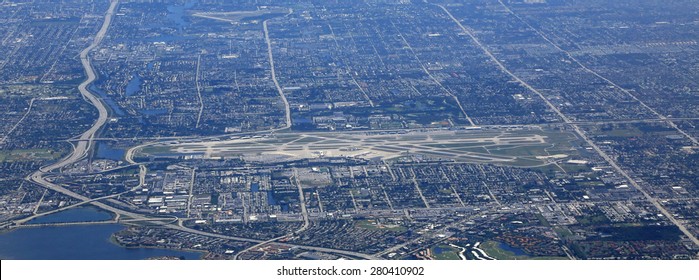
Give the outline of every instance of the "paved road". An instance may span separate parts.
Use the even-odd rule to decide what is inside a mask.
[[[685,226],[675,219],[673,215],[662,206],[658,200],[653,197],[621,168],[614,160],[596,145],[582,130],[578,125],[573,122],[554,105],[542,94],[537,90],[507,69],[478,39],[470,30],[466,28],[442,5],[434,4],[442,9],[458,26],[463,32],[467,34],[478,47],[504,72],[523,86],[539,96],[546,104],[553,111],[568,125],[573,128],[578,135],[590,146],[621,175],[626,178],[633,187],[643,194],[644,197],[655,206],[657,210],[670,220],[674,224],[694,243],[699,247],[699,241]],[[613,85],[621,89],[610,81],[603,77],[596,75]],[[542,38],[543,34],[534,29]],[[671,125],[684,134],[680,129],[675,126]],[[581,65],[585,69],[593,73],[592,71]],[[553,44],[552,42],[544,37],[549,43]],[[693,142],[697,141],[690,137]],[[657,113],[651,109],[652,112]]]
[[[74,147],[73,152],[68,156],[55,163],[40,169],[29,176],[29,180],[43,186],[48,189],[70,196],[84,202],[90,201],[91,199],[75,193],[51,182],[47,181],[45,177],[47,173],[56,170],[74,163],[85,157],[91,147],[95,135],[107,120],[108,114],[106,107],[99,99],[86,88],[97,78],[89,59],[89,52],[98,46],[104,37],[109,27],[115,10],[119,2],[118,0],[113,0],[110,5],[102,25],[91,44],[80,53],[80,57],[82,65],[86,72],[87,78],[80,84],[78,88],[81,94],[87,99],[98,109],[99,115],[92,127],[80,135],[79,139],[84,141],[79,141]],[[104,209],[118,213],[123,211],[104,204],[99,202],[92,201],[92,203]],[[23,222],[24,220],[18,221]]]
[[[27,179],[49,189],[81,201],[79,204],[90,203],[98,207],[115,213],[119,217],[125,216],[134,219],[130,221],[151,221],[164,227],[196,234],[232,240],[260,243],[268,241],[235,237],[210,233],[192,229],[176,224],[158,222],[158,219],[149,218],[143,215],[122,210],[103,203],[96,200],[107,198],[92,199],[76,193],[50,181],[45,177],[48,173],[74,163],[86,157],[92,145],[96,134],[106,122],[108,115],[107,109],[100,99],[88,90],[88,86],[97,78],[89,59],[89,52],[98,46],[104,37],[111,23],[114,12],[120,1],[113,0],[110,5],[101,28],[95,37],[91,45],[84,49],[80,54],[81,63],[87,74],[87,79],[80,84],[78,88],[81,94],[93,104],[99,111],[98,118],[91,128],[80,135],[78,143],[74,148],[73,153],[57,162],[33,173]],[[320,247],[275,243],[280,245],[293,246],[309,250],[341,254],[366,259],[375,259],[375,257],[365,254],[354,252]],[[264,24],[265,36],[267,41],[273,80],[286,105],[286,115],[287,121],[285,129],[291,126],[288,103],[276,79],[271,52],[271,46],[265,20]],[[143,186],[146,172],[145,167],[140,165],[139,187]],[[127,155],[127,160],[133,164],[132,156]],[[24,219],[16,222],[23,223],[30,219]],[[62,211],[67,208],[62,208],[55,211]],[[280,129],[270,130],[275,131]]]
[[[263,21],[263,27],[265,39],[267,45],[268,57],[270,65],[271,73],[271,77],[278,93],[284,104],[285,108],[285,126],[282,128],[290,128],[292,123],[291,122],[290,107],[286,97],[276,77],[276,73],[274,63],[271,41],[269,37],[268,27],[268,23],[269,19]],[[294,11],[290,9],[287,15],[288,16]]]
[[[115,224],[118,222],[115,220],[107,220],[103,221],[99,221],[77,222],[70,222],[52,223],[30,224],[11,226],[8,228],[29,228],[52,227],[74,226],[89,225],[111,224]]]
[[[294,232],[287,234],[274,238],[268,240],[257,244],[240,251],[234,257],[234,259],[238,259],[244,253],[259,247],[279,240],[293,237],[294,234],[299,234],[307,229],[310,225],[309,216],[306,207],[305,196],[303,192],[303,189],[298,178],[298,172],[296,168],[293,169],[295,183],[297,186],[299,194],[300,204],[304,222],[302,226]]]
[[[615,88],[623,92],[657,117],[667,123],[667,124],[690,140],[695,145],[699,145],[699,141],[695,138],[687,133],[676,125],[671,119],[661,114],[651,107],[646,104],[629,91],[623,88],[614,82],[584,65],[569,52],[563,49],[551,40],[542,32],[539,29],[535,28],[525,20],[515,13],[506,5],[500,0],[498,0],[499,4],[504,7],[506,11],[533,30],[542,38],[559,51],[566,55],[570,60],[589,73],[603,80]]]
[[[74,152],[67,157],[51,165],[42,168],[38,173],[47,173],[56,170],[74,163],[86,157],[91,147],[96,134],[106,122],[108,117],[108,112],[106,107],[97,96],[88,90],[88,86],[97,78],[89,58],[89,53],[100,44],[106,33],[111,23],[114,12],[119,2],[118,0],[113,0],[110,5],[105,17],[104,21],[100,29],[96,35],[91,45],[84,49],[79,55],[82,65],[86,72],[87,77],[78,87],[80,93],[84,97],[98,110],[99,115],[92,127],[79,136],[79,141],[74,147]],[[35,174],[39,176],[43,176],[43,174]]]
[[[125,154],[125,160],[132,164],[137,164],[133,159],[136,151],[146,146],[158,143],[165,140],[183,140],[187,139],[194,140],[203,140],[210,138],[223,137],[237,135],[245,135],[253,133],[257,134],[272,133],[290,128],[292,124],[291,119],[290,106],[282,88],[277,80],[272,49],[271,40],[269,36],[268,23],[269,19],[263,21],[263,27],[264,35],[267,47],[268,58],[270,65],[271,78],[280,97],[285,106],[285,124],[281,127],[262,131],[227,134],[216,136],[202,137],[198,136],[190,137],[180,137],[158,138],[154,142],[146,143],[128,149]],[[203,107],[203,103],[201,103],[200,112],[197,121],[197,126],[198,128]],[[197,15],[201,17],[217,20],[227,21],[227,20],[219,18]],[[293,10],[289,9],[289,12],[285,15],[287,16],[293,13]],[[199,67],[199,59],[198,61],[197,67]],[[196,73],[200,73],[198,69]],[[198,80],[199,75],[197,75]]]
[[[461,103],[458,97],[455,95],[448,89],[438,80],[436,79],[422,62],[419,58],[416,53],[412,47],[408,42],[400,31],[392,21],[391,23],[394,28],[399,34],[403,42],[407,47],[415,58],[422,69],[434,83],[438,85],[446,94],[453,98],[461,111],[471,126],[475,126],[475,124],[470,117],[466,112]]]
[[[20,124],[30,113],[32,109],[34,103],[36,99],[37,98],[32,98],[30,101],[28,109],[26,113],[18,121],[5,135],[0,141],[0,144],[4,143],[6,140],[10,135]]]
[[[439,236],[444,234],[445,238],[449,232],[448,229],[454,227],[458,226],[466,222],[471,221],[475,218],[483,215],[489,212],[488,211],[487,208],[483,210],[464,218],[428,232],[417,237],[409,240],[405,242],[398,244],[372,255],[378,257],[402,249],[402,248],[417,242],[425,242],[428,240],[438,238],[444,238]],[[423,249],[423,246],[418,247]]]
[[[366,254],[355,252],[336,249],[327,248],[311,246],[290,244],[288,243],[270,242],[270,244],[289,246],[309,250],[322,252],[339,254],[344,255],[351,256],[362,259],[380,259],[380,258]],[[176,225],[171,224],[169,225],[165,225],[166,228],[170,228],[176,230],[187,232],[195,234],[218,238],[230,240],[243,241],[257,243],[262,243],[266,241],[256,239],[235,237],[212,233],[199,231],[189,228],[183,227]]]
[[[294,179],[298,189],[301,209],[302,214],[304,223],[302,227],[296,231],[297,234],[301,232],[306,230],[309,226],[310,225],[308,212],[306,206],[305,195],[304,195],[302,186],[299,179],[298,171],[295,167],[293,170],[294,175]]]
[[[196,70],[195,80],[198,98],[199,104],[200,105],[195,128],[199,128],[202,114],[204,109],[204,105],[201,93],[200,78],[201,53],[200,55],[199,53],[197,61]]]

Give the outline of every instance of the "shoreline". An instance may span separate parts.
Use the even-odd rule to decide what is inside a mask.
[[[141,245],[133,246],[128,246],[121,243],[116,239],[115,234],[119,232],[120,231],[112,233],[108,239],[110,243],[122,248],[127,249],[151,249],[164,250],[179,251],[193,253],[200,253],[199,258],[196,260],[201,260],[204,255],[211,252],[205,250],[189,249],[181,248],[183,249],[170,248],[154,246],[145,246]],[[126,228],[127,226],[120,224]],[[189,260],[188,258],[184,260]],[[122,229],[119,231],[123,230],[125,229]]]

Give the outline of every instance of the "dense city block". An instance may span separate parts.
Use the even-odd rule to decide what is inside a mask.
[[[697,259],[699,255],[699,19],[696,1],[442,0],[363,0],[359,1],[269,0],[69,0],[58,3],[43,1],[2,1],[0,8],[0,237],[11,232],[63,227],[78,230],[110,224],[120,225],[110,236],[110,246],[172,250],[151,259],[179,259],[181,252],[195,252],[203,259],[451,259],[455,260],[532,259]]]

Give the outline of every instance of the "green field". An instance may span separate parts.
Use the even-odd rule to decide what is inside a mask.
[[[406,228],[402,226],[399,225],[381,224],[373,220],[360,220],[355,222],[355,226],[360,228],[376,230],[384,230],[398,232],[402,232],[406,230]]]
[[[46,149],[27,149],[23,150],[14,150],[0,151],[0,162],[11,162],[22,161],[45,160],[52,160],[60,158],[62,155],[61,153]]]
[[[147,146],[143,148],[143,149],[139,151],[140,153],[149,154],[168,153],[169,153],[173,152],[170,146]]]
[[[458,250],[455,248],[449,246],[443,245],[439,245],[431,248],[432,253],[434,258],[437,260],[460,260],[460,257],[458,255]]]
[[[489,256],[499,260],[552,260],[567,259],[566,257],[554,256],[538,256],[534,257],[526,255],[517,255],[515,252],[506,250],[501,247],[501,243],[493,240],[482,243],[479,247],[489,255]]]
[[[260,155],[266,156],[263,160],[278,156],[275,160],[291,160],[324,156],[333,157],[343,157],[378,158],[389,160],[409,154],[420,154],[431,159],[475,163],[486,163],[522,167],[534,167],[553,164],[553,160],[562,165],[566,159],[580,155],[573,144],[579,139],[570,132],[532,128],[525,129],[454,131],[437,130],[427,131],[361,132],[334,133],[330,132],[304,133],[280,133],[272,135],[239,138],[220,141],[168,144],[164,143],[145,147],[140,152],[144,154],[156,155],[162,153],[201,154],[210,158],[233,156],[250,157],[254,160],[260,160]],[[563,169],[573,172],[582,171],[587,166],[565,165]]]

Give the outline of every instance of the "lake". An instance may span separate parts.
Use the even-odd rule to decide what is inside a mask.
[[[93,206],[81,206],[83,207],[78,207],[53,214],[39,217],[29,221],[27,224],[59,223],[68,222],[98,221],[111,220],[112,216],[110,213]]]
[[[135,94],[141,90],[141,86],[142,82],[140,75],[136,72],[132,77],[127,84],[125,88],[125,94],[128,98],[129,97]]]
[[[107,143],[105,142],[100,142],[97,146],[96,158],[104,159],[108,159],[112,160],[117,161],[123,160],[125,153],[125,149],[118,148],[114,148]]]
[[[98,224],[96,225],[62,226],[18,229],[0,234],[0,259],[47,260],[136,260],[164,256],[184,257],[184,259],[199,259],[202,254],[198,252],[145,248],[128,248],[117,245],[110,240],[112,234],[126,228],[117,224]],[[93,207],[89,206],[76,208],[38,218],[31,223],[46,223],[109,220],[112,215]]]

